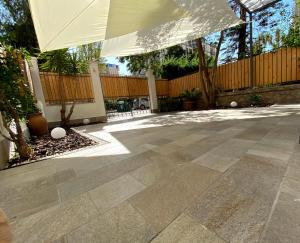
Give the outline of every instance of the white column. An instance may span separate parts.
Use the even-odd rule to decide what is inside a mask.
[[[158,101],[157,97],[156,86],[155,77],[153,73],[153,70],[149,69],[146,73],[147,81],[148,79],[148,86],[150,99],[151,111],[153,113],[158,112]]]
[[[93,86],[95,102],[97,105],[97,110],[98,108],[101,114],[106,116],[106,111],[105,106],[103,93],[99,70],[98,63],[97,61],[92,61],[91,63],[90,61],[89,68]]]
[[[38,106],[41,110],[44,116],[46,117],[45,111],[46,107],[46,104],[44,95],[40,78],[40,74],[38,64],[37,58],[35,57],[31,57],[31,62],[29,66],[30,68],[30,74],[34,91],[34,93],[38,103]]]

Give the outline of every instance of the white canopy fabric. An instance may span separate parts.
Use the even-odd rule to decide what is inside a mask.
[[[31,12],[39,44],[41,51],[47,51],[81,45],[98,41],[104,41],[102,54],[105,56],[120,56],[138,54],[157,50],[191,40],[241,23],[229,7],[226,0],[108,0],[29,0]]]
[[[41,51],[47,51],[80,45],[103,40],[126,34],[148,28],[156,26],[163,23],[181,18],[187,13],[172,0],[80,0],[29,0],[31,12],[39,44]]]
[[[263,8],[263,7],[276,2],[279,0],[238,0],[251,12],[255,12],[255,11]]]
[[[168,22],[150,29],[146,29],[108,40],[104,41],[101,55],[105,57],[112,56],[125,56],[145,53],[165,48],[182,43],[219,31],[244,23],[236,17],[234,13],[230,8],[226,0],[192,0],[188,1],[180,0],[173,0],[190,14],[178,20]]]

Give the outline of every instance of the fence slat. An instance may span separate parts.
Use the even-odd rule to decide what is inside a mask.
[[[254,86],[264,86],[281,83],[300,80],[300,47],[296,48],[282,48],[274,52],[258,55],[253,58],[254,68],[253,72]],[[217,88],[224,91],[229,90],[240,89],[249,87],[249,69],[250,59],[249,58],[218,66],[215,82]],[[186,89],[190,89],[196,87],[201,87],[197,83],[199,84],[199,74],[192,74],[169,81],[170,96],[177,96]]]

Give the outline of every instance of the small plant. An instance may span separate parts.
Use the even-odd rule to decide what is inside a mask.
[[[193,101],[197,100],[197,99],[201,94],[200,90],[198,88],[194,88],[191,90],[185,90],[185,91],[181,93],[180,97],[184,98],[184,99],[189,101]]]
[[[262,103],[262,97],[256,94],[251,94],[249,97],[249,101],[251,105],[255,106],[263,104]]]
[[[182,99],[180,98],[174,98],[168,97],[170,98],[163,98],[159,99],[159,106],[160,112],[167,112],[180,111],[182,108]]]

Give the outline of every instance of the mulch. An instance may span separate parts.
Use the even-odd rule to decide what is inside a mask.
[[[53,139],[50,134],[50,133],[41,137],[36,137],[32,136],[29,144],[32,150],[32,154],[30,160],[22,160],[18,157],[14,158],[15,159],[10,160],[8,166],[9,168],[21,165],[35,162],[44,159],[46,159],[60,155],[87,147],[92,146],[99,145],[107,143],[106,141],[100,141],[102,140],[97,141],[89,138],[78,133],[71,129],[67,131],[67,135],[63,138],[59,139]]]

